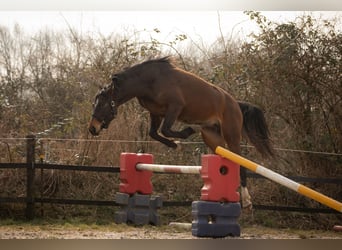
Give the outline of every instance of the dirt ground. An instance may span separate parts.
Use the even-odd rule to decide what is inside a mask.
[[[73,225],[69,224],[61,225],[53,225],[49,224],[45,225],[37,225],[23,224],[21,225],[10,225],[0,226],[0,239],[197,239],[191,233],[191,228],[182,228],[167,226],[156,227],[152,226],[134,227],[135,226],[113,224],[104,226],[94,225]],[[307,231],[290,229],[276,229],[257,226],[246,228],[241,228],[241,238],[244,239],[342,239],[342,232],[328,231],[321,231],[311,230]],[[225,237],[228,239],[231,237]]]

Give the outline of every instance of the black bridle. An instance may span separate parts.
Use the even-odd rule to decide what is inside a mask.
[[[104,119],[102,122],[101,128],[107,129],[109,125],[110,122],[116,117],[117,111],[115,103],[114,99],[113,101],[112,99],[110,104],[111,110],[110,117],[108,119]]]
[[[114,98],[113,95],[110,95],[110,98],[107,98],[110,100],[108,100],[110,108],[110,113],[109,117],[105,117],[102,121],[101,128],[108,128],[110,122],[116,117],[117,113],[117,108],[116,103],[113,98]],[[105,89],[104,89],[98,94],[97,99],[102,94]],[[98,120],[99,120],[94,113],[93,113],[92,117]]]

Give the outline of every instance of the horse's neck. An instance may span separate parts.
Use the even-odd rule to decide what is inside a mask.
[[[123,94],[120,98],[119,105],[123,104],[127,102],[136,97],[138,98],[144,96],[144,92],[146,91],[145,84],[143,81],[139,81],[140,77],[134,77],[136,78],[127,79],[125,85],[124,89]]]
[[[151,84],[152,79],[156,78],[155,77],[155,72],[147,67],[146,69],[142,68],[142,69],[136,72],[135,72],[133,76],[127,79],[126,89],[127,97],[127,101],[136,97],[139,98],[139,97],[143,97],[146,95],[146,91],[148,91],[147,86]]]

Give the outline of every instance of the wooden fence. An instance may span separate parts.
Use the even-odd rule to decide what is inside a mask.
[[[114,200],[88,200],[66,199],[52,198],[36,197],[34,190],[34,180],[36,171],[40,169],[49,169],[69,171],[81,171],[98,172],[118,174],[120,171],[120,167],[94,166],[64,165],[43,163],[36,162],[35,155],[36,138],[32,134],[26,137],[27,141],[26,152],[26,163],[0,163],[0,169],[26,169],[26,197],[0,197],[0,203],[25,203],[26,205],[25,214],[27,219],[32,220],[35,216],[35,211],[36,203],[64,204],[71,205],[84,205],[107,206],[117,206]],[[273,206],[257,204],[253,204],[253,209],[283,211],[290,211],[314,213],[334,213],[338,214],[338,212],[332,209],[326,208],[289,207],[287,206]],[[295,181],[310,183],[328,183],[338,185],[342,185],[342,178],[319,178],[297,177],[287,177]],[[192,201],[163,201],[163,207],[176,206],[191,206]],[[249,172],[247,176],[250,178],[265,178],[257,174]]]

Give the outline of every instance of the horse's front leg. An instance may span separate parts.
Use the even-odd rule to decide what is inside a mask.
[[[183,106],[179,105],[169,106],[168,110],[165,115],[163,124],[161,130],[162,134],[166,137],[178,138],[185,139],[196,132],[193,128],[189,127],[186,128],[180,131],[176,131],[172,130],[172,127],[175,122],[180,114],[183,108]]]
[[[171,140],[168,139],[159,135],[158,132],[158,130],[160,126],[162,121],[162,117],[155,115],[154,115],[150,113],[150,119],[151,119],[149,135],[154,139],[164,144],[169,147],[176,148],[177,146],[177,144]]]

